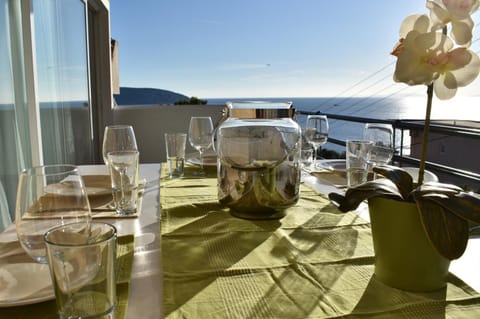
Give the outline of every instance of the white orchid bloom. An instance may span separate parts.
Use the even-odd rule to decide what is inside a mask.
[[[478,9],[480,2],[479,0],[427,0],[426,6],[430,11],[430,16],[432,23],[432,28],[435,30],[441,29],[450,22],[451,24],[451,33],[450,35],[457,44],[468,47],[471,43],[472,35],[472,31],[474,26],[474,22],[470,15]]]
[[[472,82],[478,75],[480,68],[480,60],[475,53],[465,48],[454,48],[454,43],[448,36],[436,31],[430,31],[425,19],[429,19],[424,15],[415,15],[406,18],[400,29],[401,36],[406,33],[405,38],[402,38],[395,48],[392,54],[398,58],[394,75],[394,81],[401,82],[411,85],[428,84],[434,83],[434,88],[436,96],[440,99],[447,99],[451,98],[456,94],[457,88],[465,86]],[[407,32],[410,27],[411,31]]]
[[[428,16],[424,14],[423,15],[417,14],[413,14],[404,19],[401,25],[400,30],[400,38],[406,38],[407,34],[412,30],[417,31],[420,33],[426,33],[430,31],[431,29],[431,24],[430,20]]]
[[[434,87],[435,95],[440,99],[444,100],[449,99],[455,96],[458,87],[463,87],[468,85],[475,80],[479,73],[480,67],[480,59],[477,54],[472,51],[465,48],[456,48],[448,53],[448,58],[438,78],[434,83]]]

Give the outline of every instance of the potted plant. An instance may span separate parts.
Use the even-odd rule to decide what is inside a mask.
[[[447,279],[449,263],[463,254],[466,248],[471,223],[480,224],[480,197],[453,185],[423,181],[433,96],[434,92],[438,99],[449,99],[455,96],[458,87],[466,86],[476,78],[480,70],[480,58],[469,49],[474,23],[470,15],[480,6],[479,0],[427,0],[426,6],[430,11],[430,15],[411,15],[404,20],[400,29],[400,40],[396,45],[392,53],[397,59],[394,80],[411,85],[427,85],[427,103],[418,181],[414,183],[412,177],[403,169],[392,166],[375,167],[374,171],[384,177],[350,188],[344,194],[330,193],[329,198],[343,211],[349,211],[357,208],[362,201],[368,200],[375,254],[375,275],[380,281],[397,288],[413,291],[429,291],[445,287]]]

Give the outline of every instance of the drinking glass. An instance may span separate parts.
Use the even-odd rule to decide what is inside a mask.
[[[139,151],[115,151],[108,153],[108,157],[112,188],[113,192],[113,197],[117,214],[124,215],[130,215],[135,214],[137,210],[138,192],[138,167]]]
[[[24,250],[36,261],[40,263],[47,263],[47,253],[43,238],[44,233],[55,226],[76,223],[79,232],[90,232],[91,212],[84,183],[76,167],[72,165],[45,165],[23,170],[19,176],[16,204],[16,229],[18,238]]]
[[[347,186],[350,187],[366,182],[368,179],[369,166],[373,142],[364,140],[346,140],[346,164],[347,182]]]
[[[213,130],[213,126],[212,121],[210,117],[191,117],[189,128],[189,143],[199,152],[200,158],[200,171],[195,172],[194,174],[200,176],[205,174],[203,162],[203,154],[212,144]]]
[[[314,148],[314,167],[321,168],[318,162],[318,151],[321,146],[327,142],[329,129],[328,120],[326,115],[311,115],[307,116],[305,132],[304,135],[307,140]]]
[[[116,258],[117,232],[115,227],[109,224],[98,222],[92,222],[90,234],[79,234],[74,224],[55,227],[47,232],[44,237],[48,252],[50,272],[55,293],[58,312],[60,318],[65,319],[83,318],[100,319],[115,318],[116,290]]]
[[[138,151],[138,149],[133,127],[129,125],[112,125],[105,128],[103,143],[103,147],[102,151],[105,164],[108,165],[108,160],[107,153],[114,151]]]
[[[393,136],[393,130],[392,125],[388,124],[374,123],[366,123],[364,130],[364,140],[372,141],[373,143],[371,150],[370,165],[375,166],[388,164],[392,158],[394,153]]]

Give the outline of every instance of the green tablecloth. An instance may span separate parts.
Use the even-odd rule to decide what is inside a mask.
[[[370,228],[368,223],[353,213],[342,213],[329,203],[326,197],[303,185],[301,189],[301,198],[297,205],[288,209],[288,215],[281,220],[261,221],[245,220],[233,217],[227,208],[220,206],[217,200],[216,178],[187,178],[171,180],[163,176],[161,181],[162,233],[162,254],[164,278],[163,302],[165,318],[335,318],[339,317],[360,318],[480,318],[480,295],[452,274],[446,289],[437,292],[420,294],[401,291],[384,285],[373,277],[374,259]]]
[[[126,316],[128,302],[129,284],[133,262],[134,244],[134,236],[131,235],[118,237],[117,254],[117,298],[116,319],[124,319]],[[0,319],[49,319],[58,318],[55,299],[44,302],[30,305],[4,308],[0,308]]]

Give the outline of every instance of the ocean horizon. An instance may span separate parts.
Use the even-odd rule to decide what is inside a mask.
[[[427,98],[420,96],[411,96],[401,97],[397,96],[395,97],[308,97],[304,98],[300,97],[291,98],[287,97],[283,98],[216,98],[206,99],[209,104],[224,104],[229,101],[291,101],[297,111],[326,113],[389,120],[395,120],[399,119],[406,120],[424,119],[425,115]],[[445,101],[433,99],[431,119],[439,120],[450,119],[480,121],[480,97],[460,97]]]
[[[210,104],[220,105],[230,101],[290,101],[298,112],[315,112],[359,117],[386,120],[421,120],[425,118],[426,102],[426,96],[382,97],[321,97],[267,98],[202,98]],[[459,120],[480,121],[480,97],[457,97],[447,101],[441,101],[434,99],[431,118],[435,120]],[[362,138],[364,124],[337,120],[329,119],[330,130],[329,137],[341,140]],[[76,108],[86,106],[84,101],[69,101],[60,103],[64,107],[71,107]],[[331,149],[337,151],[342,151],[342,147],[328,142],[323,148]],[[55,102],[41,102],[39,107],[44,108],[57,107]],[[296,119],[303,128],[307,116],[299,114]],[[13,109],[13,104],[0,104],[0,109],[4,110]],[[404,147],[409,144],[409,136],[405,136]]]
[[[421,120],[425,118],[426,106],[426,97],[416,96],[414,97],[352,97],[344,98],[340,97],[328,98],[226,98],[218,98],[206,99],[209,104],[224,104],[229,101],[290,101],[298,112],[315,112],[359,117],[386,120]],[[447,101],[433,100],[431,118],[437,120],[443,120],[447,119],[480,121],[480,97],[452,99]],[[358,123],[329,119],[329,137],[341,140],[362,138],[364,123]],[[343,152],[344,147],[327,142],[323,147],[338,152]],[[408,155],[410,143],[410,137],[407,133],[404,137],[404,152]],[[296,120],[303,128],[306,120],[306,115],[297,115]],[[395,146],[399,147],[400,142],[398,139]]]

